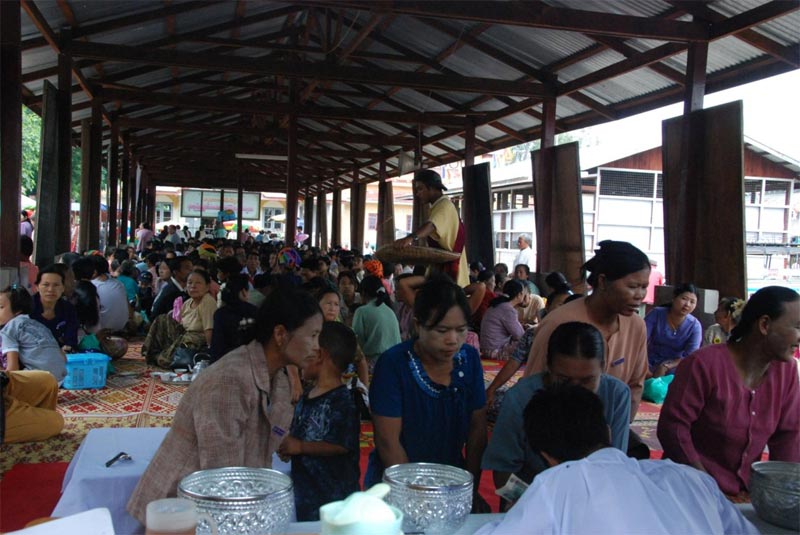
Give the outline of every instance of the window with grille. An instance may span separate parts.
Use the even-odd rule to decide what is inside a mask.
[[[652,198],[654,191],[654,173],[611,169],[600,169],[600,195]]]

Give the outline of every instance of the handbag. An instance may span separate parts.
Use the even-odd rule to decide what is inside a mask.
[[[190,370],[193,368],[195,361],[195,355],[205,350],[202,348],[193,348],[182,345],[177,348],[173,354],[172,360],[169,366],[170,370],[181,369]]]

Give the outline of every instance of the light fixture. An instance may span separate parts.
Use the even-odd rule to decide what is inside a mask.
[[[260,154],[240,153],[236,153],[235,157],[239,159],[265,160],[274,161],[288,161],[288,156],[284,155],[272,154]]]

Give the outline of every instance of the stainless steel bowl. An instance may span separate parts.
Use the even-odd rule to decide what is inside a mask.
[[[754,462],[751,467],[750,494],[752,504],[759,517],[768,522],[785,528],[800,531],[800,463],[776,461]]]
[[[294,515],[294,501],[292,481],[290,477],[275,470],[260,468],[233,467],[198,471],[186,476],[178,485],[178,497],[189,499],[196,503],[198,511],[209,514],[216,522],[220,534],[254,535],[285,532]],[[199,522],[197,530],[198,535],[211,533],[209,525],[205,522]]]
[[[408,463],[389,467],[384,471],[383,480],[392,489],[385,499],[386,503],[394,506],[404,513],[403,531],[421,533],[428,535],[444,535],[456,532],[466,521],[472,506],[473,476],[467,471],[453,466],[429,463]]]

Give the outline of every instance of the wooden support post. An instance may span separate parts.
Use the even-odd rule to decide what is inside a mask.
[[[117,120],[116,114],[114,114],[111,129],[111,136],[109,145],[108,160],[108,183],[109,187],[108,210],[108,236],[107,241],[108,245],[117,246],[118,213],[117,208],[118,200],[119,178],[119,158],[118,160],[119,146],[118,142],[119,134],[119,124]]]
[[[556,100],[553,96],[543,100],[543,116],[542,120],[540,150],[535,162],[536,166],[534,170],[534,190],[545,203],[554,196],[553,183],[555,179],[555,160],[551,149],[554,145],[556,114]],[[551,253],[553,245],[550,241],[553,223],[549,218],[544,216],[546,205],[542,205],[542,214],[539,213],[539,206],[535,201],[534,208],[536,230],[532,247],[536,252],[536,264],[538,273],[545,273],[558,268],[551,265]],[[512,237],[515,245],[516,237]]]
[[[320,249],[324,250],[328,249],[327,211],[327,201],[325,192],[320,192],[316,198],[316,218],[317,222],[316,229],[316,243]]]
[[[475,124],[472,120],[468,120],[464,136],[465,138],[464,165],[466,167],[474,165],[476,141],[475,132]]]
[[[147,208],[147,217],[149,221],[155,221],[156,217],[156,183],[148,175],[147,185],[148,185]]]
[[[102,159],[102,141],[103,119],[102,115],[103,109],[102,100],[96,96],[92,102],[92,117],[90,131],[90,152],[89,179],[91,210],[89,230],[89,248],[94,249],[100,247],[101,201]]]
[[[332,194],[332,201],[331,234],[330,242],[332,247],[341,247],[342,243],[341,232],[342,206],[341,195],[341,190],[338,184],[338,178],[335,177]]]
[[[538,253],[537,273],[540,277],[534,282],[544,285],[543,277],[550,271],[561,271],[579,292],[583,290],[580,266],[584,263],[584,239],[578,143],[568,143],[532,152],[532,159],[536,229],[536,237]],[[543,177],[538,174],[542,166],[539,162],[546,152],[551,161],[551,173]]]
[[[395,238],[395,225],[393,188],[392,183],[387,180],[386,159],[381,159],[379,169],[379,178],[378,207],[376,237],[377,247],[391,244]]]
[[[242,210],[243,204],[243,189],[242,185],[241,178],[238,179],[237,196],[237,240],[241,243],[243,243],[245,239],[245,234],[243,226]]]
[[[130,236],[128,231],[129,227],[130,185],[130,177],[129,146],[128,142],[129,136],[127,131],[123,133],[123,140],[121,162],[121,194],[120,233],[120,243],[127,244],[129,239],[132,239],[135,234],[135,230],[131,228]]]
[[[287,246],[294,243],[297,230],[296,226],[297,222],[297,207],[299,192],[299,188],[297,172],[298,149],[297,140],[297,115],[291,114],[288,121],[287,160],[287,189],[286,206],[285,237],[284,241]],[[292,91],[292,95],[296,94]]]
[[[4,287],[9,284],[18,280],[20,237],[19,230],[20,216],[22,123],[21,73],[20,18],[20,2],[16,0],[0,1],[0,67],[2,71],[0,78],[0,155],[0,237],[0,286]]]
[[[421,202],[415,193],[413,197],[412,214],[412,226],[411,230],[412,232],[421,227],[428,219],[430,208],[430,206]],[[415,169],[421,169],[421,151],[418,146],[415,150]],[[426,245],[426,240],[421,240],[419,245]]]
[[[313,222],[314,218],[314,199],[310,192],[309,187],[306,185],[305,195],[303,200],[304,206],[303,229],[303,233],[309,237],[303,242],[310,247],[312,244],[312,239],[314,232],[314,226]]]
[[[366,199],[366,185],[359,182],[359,169],[354,166],[353,175],[353,184],[351,188],[351,224],[350,232],[351,250],[361,252],[364,247],[364,215]]]
[[[492,195],[489,163],[465,166],[462,170],[463,184],[463,199],[461,205],[461,215],[465,225],[467,255],[469,263],[480,261],[488,270],[494,265],[495,259],[492,212]]]
[[[132,193],[132,203],[135,207],[134,211],[137,224],[147,221],[154,226],[154,222],[145,220],[144,214],[144,189],[145,189],[143,172],[141,167],[138,162],[134,162],[134,175]]]
[[[89,170],[91,153],[91,119],[83,119],[81,123],[81,171],[79,236],[78,247],[79,253],[91,248],[90,233],[90,220],[92,216],[92,211],[91,207],[92,203],[91,197],[90,174]]]
[[[53,263],[57,253],[56,244],[56,233],[49,230],[56,228],[59,210],[58,188],[59,184],[58,167],[58,102],[57,89],[49,81],[45,81],[43,89],[42,129],[38,182],[37,186],[36,229],[47,229],[47,232],[35,232],[35,261],[37,265],[44,266]]]
[[[71,87],[72,77],[72,62],[70,56],[63,54],[58,55],[58,72],[57,121],[58,125],[57,142],[58,175],[57,198],[58,209],[54,219],[55,248],[57,254],[71,250],[71,227],[72,177],[71,111],[72,91]]]
[[[692,112],[702,109],[703,105],[705,90],[708,46],[708,42],[696,42],[689,45],[687,57],[687,66],[686,83],[684,95],[684,115],[688,115]]]

